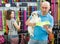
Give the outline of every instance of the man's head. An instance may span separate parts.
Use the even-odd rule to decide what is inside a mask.
[[[45,2],[42,2],[41,6],[41,10],[44,14],[45,11],[47,13],[49,11],[50,7],[50,3],[47,1],[43,1]]]

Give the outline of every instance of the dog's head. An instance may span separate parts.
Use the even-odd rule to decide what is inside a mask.
[[[32,17],[38,17],[38,15],[37,11],[33,11],[35,12],[32,12]]]
[[[40,19],[39,15],[37,11],[36,11],[32,12],[31,16],[32,14],[32,18],[36,24],[37,21],[38,22],[42,21],[41,20],[41,17]]]

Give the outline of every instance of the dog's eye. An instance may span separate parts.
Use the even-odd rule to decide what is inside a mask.
[[[33,15],[32,14],[32,16],[33,16]]]
[[[34,14],[31,15],[34,16]]]
[[[40,16],[38,13],[38,18]]]

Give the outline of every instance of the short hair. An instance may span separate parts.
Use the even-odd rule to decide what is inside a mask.
[[[48,4],[50,7],[50,3],[47,1],[43,1],[42,4]]]
[[[12,19],[11,18],[11,16],[10,16],[12,11],[15,11],[10,9],[8,11],[7,9],[6,18],[8,20]]]

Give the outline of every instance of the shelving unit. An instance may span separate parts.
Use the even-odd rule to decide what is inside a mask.
[[[12,5],[13,4],[13,2],[9,4],[11,4],[11,7],[5,7],[5,5],[8,2],[7,0],[2,1],[4,2],[1,7],[0,7],[1,9],[0,9],[1,11],[5,11],[9,9],[11,9],[14,10],[16,14],[15,14],[15,18],[18,18],[18,15],[21,21],[21,29],[22,31],[27,31],[27,26],[25,25],[25,22],[27,19],[31,15],[31,12],[37,10],[37,2],[29,2],[29,1],[28,2],[25,2],[23,1],[23,2],[14,2],[14,4],[15,6]],[[17,6],[17,4],[19,5]],[[9,0],[11,2],[10,0]],[[5,1],[5,2],[4,1]],[[4,5],[3,4],[4,4]],[[30,10],[29,10],[30,9]],[[7,30],[7,29],[6,30]]]

